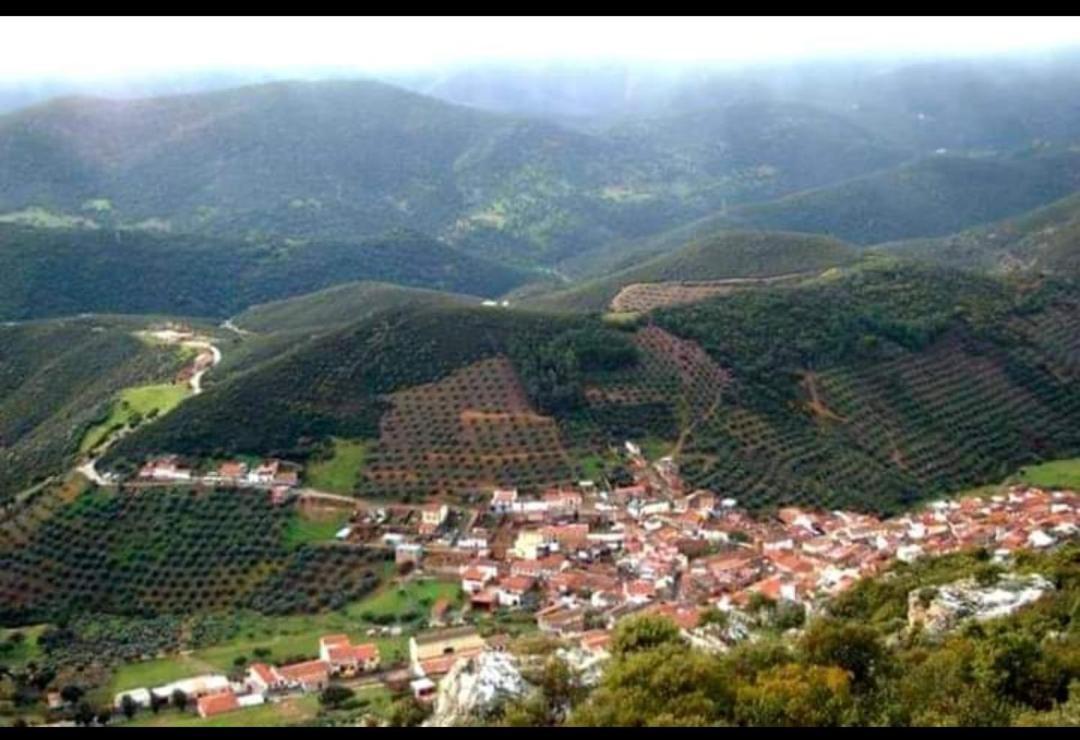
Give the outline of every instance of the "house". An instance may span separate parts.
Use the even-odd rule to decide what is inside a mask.
[[[459,550],[483,556],[487,555],[489,551],[489,545],[488,534],[486,530],[475,528],[466,535],[458,539],[454,547]]]
[[[424,677],[410,682],[410,688],[415,699],[421,702],[427,703],[433,701],[437,695],[437,686],[430,678]]]
[[[299,483],[299,474],[297,470],[293,469],[283,470],[278,471],[273,477],[272,482],[274,485],[287,487],[289,488],[296,487]]]
[[[548,526],[541,529],[541,533],[548,542],[553,541],[558,543],[561,551],[570,551],[583,548],[588,545],[589,525],[582,523],[580,524],[568,524],[557,526]]]
[[[254,663],[248,667],[245,683],[249,691],[264,694],[285,689],[288,685],[286,680],[274,667],[264,663]]]
[[[273,483],[279,471],[280,463],[276,460],[268,460],[248,472],[247,478],[247,482],[251,484],[264,485]]]
[[[497,568],[486,567],[474,565],[470,565],[463,569],[461,575],[462,580],[461,583],[462,590],[469,594],[474,594],[483,590],[490,581],[494,580],[497,574]]]
[[[583,502],[583,497],[581,493],[573,490],[552,490],[544,493],[542,499],[548,506],[549,511],[565,513],[572,513],[581,509]]]
[[[603,630],[592,630],[582,635],[579,642],[581,648],[584,650],[600,657],[607,657],[609,653],[608,649],[612,639],[612,635],[609,631]]]
[[[470,594],[470,604],[473,609],[484,611],[491,611],[495,609],[499,602],[499,595],[497,589],[493,588],[485,588]]]
[[[628,581],[623,584],[625,598],[628,602],[638,604],[644,604],[653,600],[656,596],[656,586],[654,582],[641,579]]]
[[[221,464],[218,470],[218,477],[223,480],[232,481],[239,481],[244,479],[248,472],[248,468],[247,464],[241,461],[230,461]]]
[[[416,635],[410,638],[410,663],[415,675],[422,676],[438,675],[448,672],[457,659],[471,657],[481,652],[487,645],[474,626],[465,626],[434,631]]]
[[[222,693],[209,695],[198,698],[196,706],[198,715],[202,718],[206,718],[233,711],[239,709],[240,705],[235,694],[231,690]]]
[[[328,686],[331,667],[328,662],[321,660],[314,660],[283,666],[278,669],[279,674],[284,678],[290,688],[297,688],[305,692],[319,691]]]
[[[421,562],[423,555],[423,546],[417,543],[409,543],[401,542],[395,545],[395,563],[399,565],[405,563],[410,563],[417,564]]]
[[[517,489],[494,489],[490,506],[490,510],[494,513],[503,514],[508,513],[513,510],[518,498],[518,493]]]
[[[180,680],[151,689],[151,694],[168,699],[178,690],[190,698],[195,698],[220,693],[231,690],[231,684],[226,676],[218,674],[207,674],[191,678]]]
[[[561,635],[570,634],[576,634],[584,631],[585,623],[585,609],[581,607],[569,607],[558,603],[540,610],[536,613],[537,625],[542,632]]]
[[[320,654],[320,660],[329,664],[331,672],[337,675],[351,676],[361,672],[371,672],[378,669],[380,662],[380,655],[377,645],[373,643],[367,643],[359,645],[352,645],[347,635],[339,634],[321,637],[319,642]]]
[[[449,513],[449,509],[446,504],[432,503],[422,507],[421,512],[421,522],[419,528],[420,533],[429,535],[434,533],[444,524],[448,517]]]
[[[517,536],[511,552],[511,556],[527,560],[535,560],[546,554],[550,543],[549,538],[540,530],[522,530]]]
[[[145,688],[138,688],[131,690],[117,693],[114,698],[114,706],[118,709],[122,707],[124,696],[130,697],[137,707],[146,708],[150,706],[151,700],[151,694],[149,690]]]
[[[497,591],[499,606],[514,608],[520,607],[524,598],[536,585],[535,579],[527,576],[510,576],[500,581]]]
[[[150,461],[140,469],[139,478],[165,481],[190,481],[192,477],[192,472],[190,468],[181,464],[178,456],[173,455],[155,459]]]

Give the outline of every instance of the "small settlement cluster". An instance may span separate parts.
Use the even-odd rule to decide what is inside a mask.
[[[395,561],[411,575],[459,581],[469,619],[458,618],[453,627],[411,637],[409,668],[378,674],[379,680],[407,685],[418,699],[428,700],[437,692],[437,680],[461,660],[506,643],[498,633],[483,638],[472,623],[480,612],[522,612],[533,615],[538,630],[574,643],[591,657],[602,659],[616,621],[631,613],[652,612],[670,616],[694,645],[722,649],[739,637],[737,629],[718,634],[702,622],[708,608],[739,616],[754,602],[790,602],[812,613],[827,599],[893,563],[982,546],[1000,560],[1018,549],[1050,547],[1077,534],[1080,493],[1015,486],[996,495],[936,501],[921,510],[885,520],[865,513],[780,508],[772,517],[751,516],[734,499],[706,490],[686,490],[676,463],[669,456],[650,463],[635,444],[626,442],[625,453],[634,483],[610,488],[585,481],[527,497],[512,489],[494,489],[482,506],[467,507],[436,500],[419,506],[356,504],[349,524],[337,534],[344,544],[393,551]],[[221,677],[202,677],[202,684],[179,687],[198,697],[199,713],[207,715],[262,701],[276,692],[320,690],[330,681],[383,670],[375,644],[354,645],[340,635],[321,638],[319,660],[285,666],[251,665],[244,685],[231,685]],[[140,704],[176,689],[172,685],[128,694]],[[282,467],[251,470],[264,486],[274,485]],[[429,626],[444,624],[435,604]]]
[[[250,663],[242,679],[233,680],[222,674],[207,674],[151,688],[136,688],[117,693],[114,698],[115,707],[121,710],[126,702],[140,708],[150,707],[155,702],[168,703],[178,691],[193,704],[199,716],[205,718],[302,694],[322,691],[332,683],[367,682],[381,681],[397,691],[411,690],[417,699],[428,702],[435,696],[436,683],[431,679],[445,675],[457,660],[475,656],[489,646],[474,627],[466,626],[427,632],[410,638],[409,668],[384,671],[379,648],[375,643],[352,644],[348,634],[324,635],[318,642],[319,655],[317,659],[276,666],[262,662]]]

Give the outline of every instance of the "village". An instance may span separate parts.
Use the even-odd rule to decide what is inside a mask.
[[[345,635],[327,635],[318,640],[319,659],[285,665],[251,664],[242,682],[211,674],[174,685],[126,691],[114,700],[145,706],[180,689],[194,701],[200,716],[210,716],[298,693],[321,691],[334,682],[364,680],[383,683],[427,703],[437,695],[439,680],[459,662],[485,651],[505,649],[507,635],[476,628],[482,615],[520,613],[538,632],[560,639],[591,659],[603,660],[616,621],[633,613],[655,613],[669,616],[693,644],[721,651],[746,635],[746,631],[708,629],[706,615],[724,612],[737,627],[740,615],[762,604],[785,604],[813,615],[826,600],[894,563],[981,547],[998,562],[1020,549],[1047,549],[1077,534],[1080,494],[1017,485],[990,495],[933,501],[920,510],[887,520],[861,513],[780,508],[772,517],[755,516],[740,508],[737,499],[706,490],[686,490],[676,463],[669,456],[650,462],[635,443],[625,442],[623,454],[635,480],[632,485],[609,488],[588,480],[528,497],[513,489],[491,489],[483,506],[468,507],[437,500],[422,505],[382,504],[336,497],[330,504],[349,506],[349,522],[336,533],[334,545],[391,551],[399,573],[459,583],[462,596],[461,611],[450,619],[446,600],[434,604],[428,630],[410,636],[407,665],[387,665],[375,642],[353,645]],[[172,456],[150,461],[138,474],[141,481],[266,488],[276,502],[320,495],[299,487],[299,467],[273,459],[251,466],[232,460],[199,475]]]

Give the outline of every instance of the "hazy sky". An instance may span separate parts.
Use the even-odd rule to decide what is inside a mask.
[[[0,79],[131,77],[170,71],[235,68],[284,69],[331,66],[377,71],[483,61],[635,59],[676,62],[739,61],[874,54],[931,56],[981,53],[1080,44],[1080,18],[646,18],[642,19],[562,18],[295,18],[273,19],[221,18],[6,18],[0,21]]]

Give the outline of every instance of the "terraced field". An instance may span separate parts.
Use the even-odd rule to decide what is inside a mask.
[[[752,507],[789,503],[894,511],[927,496],[1002,477],[1025,461],[1043,459],[1080,448],[1080,401],[1068,344],[1055,334],[1068,319],[1080,326],[1080,313],[1074,309],[1025,322],[1028,341],[1010,350],[978,341],[961,333],[948,334],[921,353],[905,353],[884,363],[844,363],[812,373],[804,373],[789,407],[760,403],[740,404],[751,393],[735,378],[713,416],[705,420],[684,447],[683,471],[693,483],[734,495]]]
[[[401,497],[469,493],[479,488],[506,485],[534,489],[572,480],[573,472],[554,419],[534,412],[510,361],[500,357],[474,363],[438,381],[391,394],[392,409],[381,418],[379,439],[364,470],[360,491],[369,495]]]
[[[729,295],[737,290],[797,280],[808,275],[803,273],[792,274],[763,278],[737,278],[708,281],[675,281],[648,283],[635,283],[624,286],[611,301],[610,309],[615,312],[647,312],[658,308],[682,305],[720,296]]]
[[[379,581],[384,554],[334,546],[290,548],[286,537],[292,514],[290,507],[273,506],[264,492],[237,490],[207,491],[148,489],[133,493],[113,493],[92,489],[54,511],[18,544],[13,541],[0,551],[0,612],[6,620],[47,619],[76,612],[98,612],[133,615],[201,612],[249,606],[267,613],[313,611],[340,605],[373,589]]]

